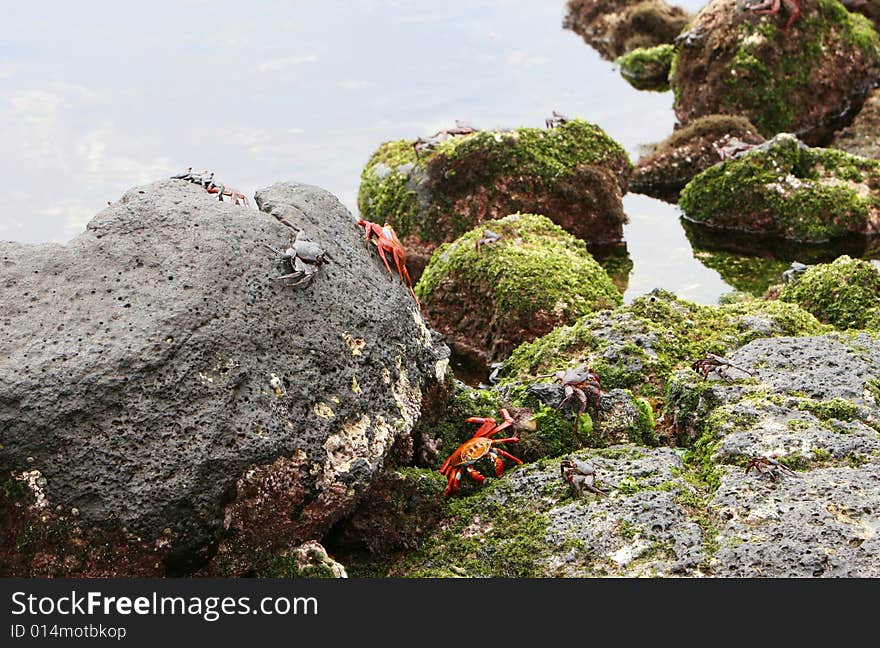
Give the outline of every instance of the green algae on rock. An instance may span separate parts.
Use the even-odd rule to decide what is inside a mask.
[[[858,329],[877,326],[877,314],[880,309],[880,270],[869,262],[843,255],[832,263],[811,266],[794,281],[784,286],[779,296],[780,300],[797,304],[814,315],[820,321],[829,323],[839,329]]]
[[[518,211],[545,214],[566,230],[590,243],[607,244],[620,242],[624,217],[622,199],[632,167],[626,151],[600,128],[583,120],[573,119],[552,128],[527,128],[481,131],[447,138],[430,149],[416,153],[413,141],[402,140],[384,143],[372,156],[362,173],[358,199],[360,212],[363,218],[393,225],[407,248],[452,241],[482,221],[505,216]]]
[[[422,313],[434,328],[445,334],[455,350],[488,361],[503,359],[518,344],[544,334],[559,325],[572,322],[579,317],[598,310],[616,307],[622,303],[622,296],[600,265],[593,259],[585,244],[543,216],[528,214],[513,214],[499,220],[489,221],[436,250],[415,289],[422,304]],[[488,229],[501,237],[496,242],[477,245]]]
[[[688,480],[681,460],[672,449],[620,445],[603,449],[581,450],[571,457],[591,463],[597,471],[597,486],[610,492],[609,498],[586,493],[577,498],[560,474],[560,459],[546,460],[516,468],[505,476],[468,496],[448,498],[448,515],[437,531],[415,551],[408,554],[391,568],[391,576],[424,577],[555,577],[697,575],[704,558],[702,526],[689,514],[689,503],[701,500],[701,493]]]
[[[796,305],[783,302],[755,300],[717,306],[704,306],[682,300],[667,291],[656,290],[614,311],[597,313],[583,317],[572,325],[559,327],[548,334],[516,349],[501,369],[502,384],[509,381],[528,381],[539,375],[585,361],[601,376],[603,389],[629,388],[637,395],[655,397],[665,395],[667,380],[676,368],[688,365],[708,352],[724,355],[729,351],[760,337],[815,334],[830,330],[807,312]]]
[[[671,44],[687,23],[690,16],[684,9],[667,4],[664,0],[568,0],[563,27],[578,34],[604,58],[612,60],[640,48],[649,48],[663,44]]]
[[[721,161],[733,151],[763,143],[764,139],[746,118],[726,115],[708,115],[696,119],[686,126],[680,128],[638,161],[630,183],[630,190],[665,200],[677,201],[679,193],[688,182],[701,172]]]
[[[617,59],[621,75],[628,83],[638,90],[659,91],[663,92],[669,90],[669,83],[668,78],[675,49],[672,44],[663,44],[648,48],[638,48],[627,53]]]
[[[688,28],[693,37],[679,52],[673,63],[670,79],[675,95],[675,115],[684,124],[700,116],[715,113],[742,115],[748,118],[766,138],[781,132],[797,132],[808,141],[819,143],[828,137],[837,118],[858,105],[874,83],[880,70],[880,39],[868,20],[862,16],[848,12],[838,0],[800,0],[802,13],[794,28],[786,30],[780,16],[761,16],[742,1],[714,0],[700,11]]]
[[[712,167],[695,177],[682,191],[679,203],[688,218],[711,227],[769,234],[797,240],[819,242],[854,234],[873,234],[880,231],[880,162],[850,155],[841,151],[806,147],[792,135],[782,134],[763,144]]]

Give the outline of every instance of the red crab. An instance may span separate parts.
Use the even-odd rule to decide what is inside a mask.
[[[779,14],[783,4],[790,16],[785,27],[786,30],[792,26],[799,16],[801,12],[799,0],[766,0],[760,4],[752,5],[750,9],[760,14],[773,15]]]
[[[485,456],[491,458],[495,465],[495,472],[497,477],[502,476],[504,466],[500,455],[509,459],[518,464],[522,464],[521,460],[502,449],[494,446],[504,442],[518,443],[520,438],[514,437],[499,439],[488,438],[514,424],[514,420],[506,409],[501,408],[500,412],[504,421],[499,425],[494,418],[470,417],[467,422],[480,424],[479,428],[472,437],[457,448],[444,463],[439,472],[447,477],[446,497],[455,492],[458,488],[463,472],[480,484],[484,483],[485,477],[473,468],[473,464]]]
[[[364,227],[365,241],[371,241],[375,244],[381,259],[390,275],[393,276],[391,269],[385,254],[387,252],[392,254],[397,271],[402,280],[406,283],[414,299],[419,303],[412,287],[410,276],[406,267],[406,253],[404,248],[392,226],[386,222],[383,226],[360,218],[358,225]]]

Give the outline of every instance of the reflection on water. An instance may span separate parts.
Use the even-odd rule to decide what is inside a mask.
[[[215,0],[208,12],[201,0],[156,0],[147,4],[85,1],[54,4],[50,12],[40,3],[8,3],[0,29],[0,174],[5,180],[0,210],[0,238],[26,242],[65,241],[80,231],[92,216],[129,187],[170,176],[192,165],[217,171],[218,178],[251,196],[255,189],[284,179],[325,186],[355,212],[360,171],[382,141],[430,134],[461,119],[482,128],[542,125],[553,109],[597,123],[626,148],[635,161],[641,146],[664,139],[674,126],[671,93],[638,92],[576,34],[562,29],[565,0],[449,0],[441,4],[409,0],[278,0],[249,2],[246,11],[234,0]],[[748,277],[716,252],[743,253],[719,246],[682,228],[677,208],[644,196],[626,195],[624,203],[630,222],[625,226],[626,252],[596,252],[628,301],[659,286],[699,303],[712,303],[734,287],[756,290],[779,267],[771,263]],[[810,262],[817,259],[798,252],[772,258]],[[702,0],[675,3],[695,12]]]
[[[682,218],[683,229],[694,251],[695,257],[708,267],[716,271],[735,289],[760,297],[769,286],[780,283],[782,274],[793,261],[809,264],[829,262],[844,254],[857,258],[880,259],[880,239],[855,236],[840,239],[824,244],[803,243],[774,237],[711,229]]]
[[[682,298],[704,304],[716,304],[720,295],[732,290],[731,286],[723,280],[718,272],[707,267],[696,258],[680,221],[680,211],[678,207],[640,194],[628,194],[624,199],[624,208],[629,220],[623,229],[629,252],[635,262],[624,297],[626,303],[656,288],[663,288],[673,292]]]

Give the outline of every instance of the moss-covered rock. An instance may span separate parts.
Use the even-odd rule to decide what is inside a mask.
[[[578,497],[561,477],[559,458],[516,468],[504,477],[467,497],[449,498],[448,515],[436,532],[417,550],[402,558],[390,571],[393,576],[422,577],[558,577],[696,575],[704,559],[704,530],[690,512],[691,504],[701,500],[701,492],[691,484],[680,458],[669,448],[648,449],[635,446],[616,446],[605,449],[580,451],[573,458],[590,463],[597,472],[596,486],[609,492],[608,498],[585,492]]]
[[[358,199],[360,212],[365,219],[392,224],[408,249],[426,253],[436,244],[453,240],[483,221],[518,212],[546,214],[566,230],[590,243],[603,244],[621,241],[624,218],[622,199],[632,167],[626,151],[597,126],[575,118],[549,129],[527,128],[476,132],[447,138],[417,152],[412,140],[385,142],[372,156],[362,174]]]
[[[839,329],[863,328],[876,325],[876,316],[880,306],[880,270],[868,261],[842,256],[832,263],[812,266],[799,275],[797,279],[784,286],[779,297],[783,301],[795,303],[811,313],[820,321],[829,323]]]
[[[690,17],[686,11],[678,7],[671,6],[662,0],[569,0],[563,26],[580,35],[586,43],[598,51],[604,58],[612,60],[640,48],[649,48],[663,44],[671,44],[687,23]]]
[[[793,136],[782,134],[751,150],[714,166],[695,177],[682,191],[679,203],[688,218],[712,227],[774,235],[804,241],[818,242],[854,234],[872,234],[880,231],[880,162],[850,155],[841,151],[806,147]]]
[[[518,344],[547,333],[555,327],[597,310],[616,307],[622,302],[622,296],[603,269],[592,257],[583,242],[564,231],[546,217],[528,214],[514,214],[478,227],[437,249],[415,289],[422,305],[422,313],[434,328],[445,334],[455,350],[489,362],[503,358]],[[501,237],[497,241],[482,243],[487,229]]]
[[[612,312],[602,312],[582,318],[572,325],[557,328],[549,334],[517,348],[505,363],[500,373],[504,381],[531,381],[538,375],[556,371],[572,364],[585,361],[601,376],[603,389],[625,388],[640,396],[657,397],[665,394],[667,381],[675,369],[685,366],[709,352],[722,355],[756,338],[785,335],[809,335],[829,330],[808,313],[795,305],[782,302],[749,301],[717,306],[704,306],[682,300],[667,292],[657,290]]]
[[[625,54],[617,59],[621,75],[628,83],[638,90],[661,91],[666,91],[670,88],[668,78],[675,50],[672,44],[667,43],[652,47],[635,49]]]
[[[689,25],[689,35],[673,63],[670,79],[675,95],[675,114],[683,124],[706,114],[731,114],[746,116],[766,138],[781,132],[796,132],[815,144],[826,140],[840,115],[857,106],[874,83],[880,70],[880,39],[868,20],[862,16],[848,12],[838,0],[800,0],[801,15],[792,29],[785,30],[785,15],[761,15],[750,9],[754,3],[712,0]]]
[[[747,148],[752,145],[763,143],[764,139],[746,118],[723,115],[709,115],[695,120],[688,125],[677,130],[669,137],[655,147],[653,151],[639,160],[634,171],[630,186],[630,190],[665,200],[677,201],[681,189],[698,174],[719,162],[731,152]]]

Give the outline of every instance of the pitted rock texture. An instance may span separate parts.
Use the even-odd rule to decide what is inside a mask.
[[[680,371],[672,382],[667,407],[695,430],[704,474],[716,474],[718,487],[708,502],[707,517],[715,522],[717,551],[707,565],[714,576],[751,577],[875,577],[879,575],[877,530],[880,526],[880,407],[876,385],[880,374],[880,339],[864,333],[851,337],[838,334],[798,338],[759,339],[729,354],[730,361],[755,373],[754,378],[741,377],[729,383],[712,375],[705,383],[691,372]],[[750,457],[771,457],[796,471],[776,478],[753,469],[744,472]]]
[[[818,469],[776,482],[737,470],[728,470],[710,504],[722,521],[717,538],[719,548],[712,561],[713,574],[724,577],[848,577],[875,578],[880,576],[880,562],[877,558],[880,547],[880,464],[876,462],[859,467],[835,467]]]
[[[99,213],[82,233],[67,244],[31,246],[0,242],[0,475],[9,487],[0,507],[20,517],[45,509],[66,517],[66,534],[88,539],[98,532],[135,536],[114,558],[121,576],[148,572],[137,567],[126,573],[124,552],[154,551],[152,571],[188,574],[208,561],[222,541],[229,552],[294,545],[320,536],[351,507],[379,469],[394,439],[408,434],[421,410],[423,392],[444,378],[448,350],[430,334],[404,284],[388,275],[347,210],[327,191],[306,185],[278,184],[256,194],[262,213],[221,202],[198,187],[181,181],[164,181],[130,190],[116,203]],[[277,281],[276,258],[264,245],[285,248],[294,232],[263,211],[281,215],[321,244],[331,260],[307,285],[294,288]],[[74,559],[77,549],[34,545],[16,552],[16,538],[4,537],[4,575],[31,575],[49,550],[61,574],[113,573]],[[40,538],[39,514],[20,533]],[[36,481],[23,475],[39,470]]]
[[[441,523],[441,528],[417,552],[395,567],[392,573],[425,576],[526,576],[541,577],[634,576],[698,576],[705,556],[701,526],[691,518],[686,504],[699,494],[682,476],[685,470],[680,457],[669,448],[652,449],[627,445],[598,450],[580,450],[573,456],[592,465],[596,471],[596,486],[610,494],[606,498],[584,491],[578,498],[560,475],[559,459],[521,466],[458,504],[454,515]]]

